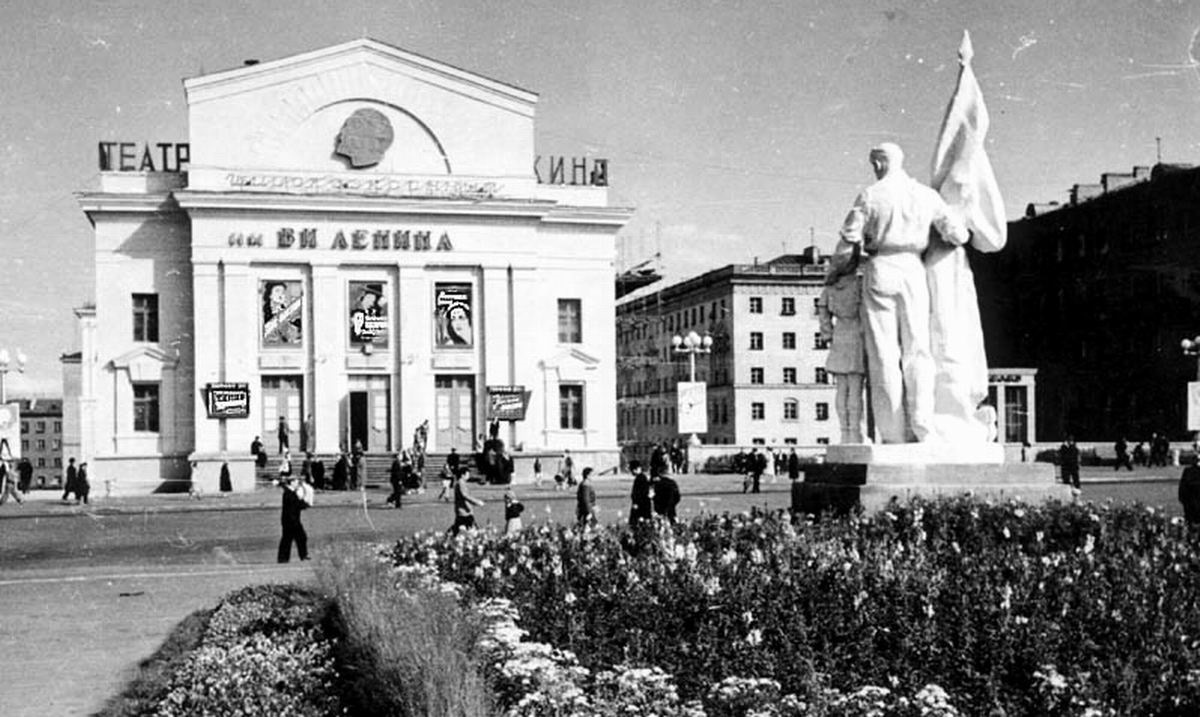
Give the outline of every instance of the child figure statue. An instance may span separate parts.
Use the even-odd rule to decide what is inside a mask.
[[[832,267],[826,276],[825,285],[817,304],[822,339],[831,342],[825,369],[834,376],[836,385],[835,406],[840,423],[842,444],[864,444],[864,385],[866,370],[864,355],[864,341],[860,310],[862,299],[861,278],[858,274],[856,260],[843,268]]]

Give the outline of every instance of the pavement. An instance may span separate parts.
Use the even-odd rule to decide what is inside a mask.
[[[154,652],[178,622],[196,610],[213,607],[226,594],[246,585],[280,582],[302,582],[314,579],[312,563],[276,564],[272,562],[217,564],[75,565],[40,568],[0,562],[0,648],[9,689],[0,692],[0,716],[92,715],[125,686],[140,662]],[[9,518],[49,519],[58,516],[142,515],[207,511],[256,511],[279,508],[279,495],[274,488],[249,493],[190,496],[183,494],[97,498],[88,506],[62,503],[59,491],[34,491],[23,505],[0,505],[0,540],[9,526],[25,525]],[[1138,498],[1147,491],[1168,497],[1181,469],[1174,467],[1115,473],[1110,467],[1085,467],[1081,473],[1086,497],[1089,489]],[[693,510],[735,506],[742,478],[734,475],[679,475],[681,487]],[[575,492],[518,484],[513,488],[524,499],[573,502]],[[315,508],[360,505],[365,496],[358,492],[318,492]],[[615,499],[628,495],[629,478],[605,476],[594,480],[599,497]],[[421,496],[406,497],[405,510],[427,504],[441,516],[448,508],[434,499],[439,486]],[[772,506],[787,506],[788,480],[762,485]],[[504,486],[472,486],[473,493],[489,502],[500,500]],[[379,507],[387,493],[375,487],[364,494],[371,506]],[[571,505],[561,506],[570,515]]]

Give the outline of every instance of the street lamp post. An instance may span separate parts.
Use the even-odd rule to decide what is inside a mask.
[[[8,350],[0,348],[0,405],[7,403],[6,386],[6,377],[9,371],[14,369],[18,372],[23,373],[27,359],[26,355],[19,349],[16,350],[15,361]]]
[[[695,331],[691,331],[686,336],[674,335],[671,340],[674,352],[678,354],[687,354],[689,359],[689,383],[696,383],[696,354],[710,354],[712,350],[713,338],[709,335],[701,336]],[[698,446],[702,442],[694,431],[689,438],[689,445]]]

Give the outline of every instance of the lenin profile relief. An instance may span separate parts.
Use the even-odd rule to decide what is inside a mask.
[[[394,131],[387,117],[377,109],[361,108],[352,113],[344,122],[336,138],[334,153],[347,159],[352,168],[364,168],[378,164],[392,144],[394,137]]]

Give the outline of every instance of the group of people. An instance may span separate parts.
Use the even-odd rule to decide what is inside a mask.
[[[650,459],[651,473],[657,475],[669,469],[673,474],[687,473],[687,455],[686,448],[682,441],[678,438],[669,444],[664,441],[656,444],[651,452]]]
[[[670,472],[665,470],[657,471],[652,468],[651,473],[647,474],[638,460],[630,460],[629,467],[633,480],[630,497],[631,501],[629,520],[631,526],[652,521],[656,514],[673,523],[676,519],[677,507],[681,499],[680,488]]]
[[[14,467],[10,458],[0,458],[0,504],[5,503],[11,497],[18,503],[23,503],[24,495],[28,493],[32,483],[33,469],[32,463],[26,458],[21,458]]]
[[[743,449],[733,456],[731,469],[735,473],[743,476],[743,493],[759,493],[762,479],[765,475],[772,482],[780,475],[786,474],[792,481],[799,480],[801,463],[794,447],[786,456],[782,451],[772,448],[765,448],[760,452],[756,446],[748,453]]]

